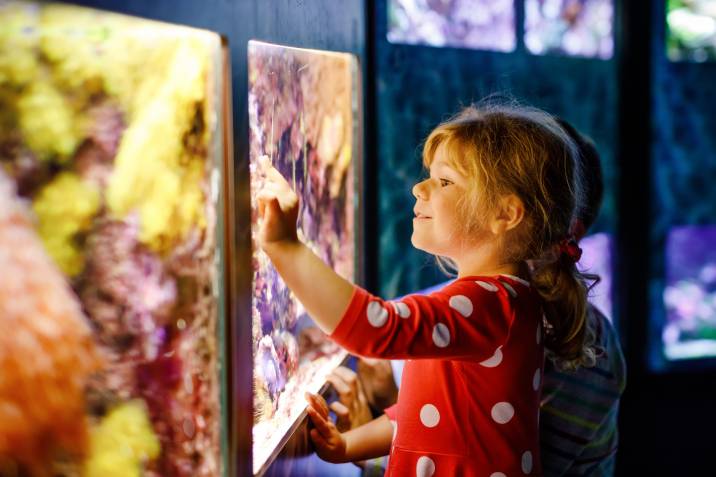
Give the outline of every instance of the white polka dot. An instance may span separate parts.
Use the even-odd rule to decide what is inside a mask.
[[[438,425],[440,419],[440,415],[438,409],[432,404],[426,404],[421,408],[420,413],[420,419],[423,425],[429,428],[432,428]]]
[[[476,281],[476,283],[484,289],[491,292],[494,292],[498,291],[498,287],[491,283],[483,281]]]
[[[411,313],[410,308],[405,303],[401,302],[392,302],[393,306],[397,314],[402,318],[406,318],[410,317]]]
[[[503,285],[510,295],[513,298],[517,296],[517,293],[513,287],[509,284],[505,282],[501,281],[499,282]]]
[[[521,464],[522,470],[524,474],[528,474],[531,472],[533,463],[532,460],[532,454],[530,451],[526,451],[522,456]]]
[[[541,375],[541,369],[537,368],[534,375],[532,385],[534,390],[537,391],[540,385]]]
[[[491,474],[490,477],[506,477],[506,474],[505,474],[501,472],[495,472]]]
[[[416,477],[431,477],[435,472],[435,464],[433,460],[426,456],[422,456],[417,460],[416,471]]]
[[[440,348],[444,348],[448,346],[450,342],[450,333],[448,328],[445,324],[439,323],[433,328],[432,338],[435,345]]]
[[[473,311],[473,305],[469,298],[463,295],[457,295],[450,298],[449,303],[450,307],[454,309],[458,312],[465,317],[469,317]]]
[[[492,357],[488,359],[481,362],[480,365],[491,368],[497,366],[502,362],[503,356],[501,350],[501,346],[496,349],[496,350]]]
[[[382,326],[386,323],[388,316],[388,312],[383,308],[379,302],[375,301],[370,302],[367,308],[367,318],[371,325],[377,328]]]
[[[492,407],[491,414],[494,421],[500,424],[505,424],[511,420],[514,415],[514,408],[510,403],[506,402],[501,402],[496,404]]]

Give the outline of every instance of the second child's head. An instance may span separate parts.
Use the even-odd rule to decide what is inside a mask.
[[[560,245],[570,238],[577,205],[583,203],[581,177],[576,146],[570,137],[551,115],[537,109],[502,105],[486,105],[466,109],[431,132],[424,145],[423,162],[430,171],[430,178],[416,185],[413,192],[416,197],[416,219],[412,242],[416,247],[439,256],[443,263],[458,269],[466,255],[490,253],[502,264],[513,264],[525,271],[527,261],[531,264],[532,284],[542,297],[546,320],[546,346],[563,360],[579,362],[583,357],[586,287],[583,278],[576,269],[573,257],[568,256]]]

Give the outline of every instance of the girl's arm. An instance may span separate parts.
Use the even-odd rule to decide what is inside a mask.
[[[299,240],[264,243],[263,247],[281,277],[302,304],[309,315],[324,332],[330,335],[334,331],[344,314],[351,299],[354,289],[353,285],[339,275],[327,265]]]
[[[346,449],[347,461],[352,462],[366,460],[384,456],[389,454],[391,448],[394,428],[387,416],[384,414],[379,417],[361,426],[346,432],[344,436],[346,440]]]
[[[334,423],[330,420],[327,406],[324,399],[317,395],[306,394],[309,405],[307,409],[308,414],[315,427],[309,432],[319,457],[328,462],[337,463],[355,462],[383,456],[389,454],[392,443],[393,427],[385,414],[365,424],[344,433],[340,433]]]
[[[296,237],[296,221],[299,207],[298,198],[288,183],[278,171],[272,167],[267,157],[263,156],[260,160],[260,165],[265,174],[265,182],[258,198],[260,224],[259,237],[260,244],[271,260],[284,281],[303,305],[308,313],[325,333],[331,334],[337,326],[349,304],[354,289],[353,285],[335,272]]]
[[[261,160],[265,180],[258,198],[260,223],[259,242],[286,283],[321,329],[335,341],[352,353],[363,356],[397,359],[410,358],[425,358],[446,359],[469,358],[490,365],[492,359],[500,356],[500,347],[507,341],[514,318],[534,302],[529,283],[519,279],[494,276],[458,280],[428,296],[412,295],[388,302],[353,285],[338,275],[297,238],[296,223],[298,212],[298,198],[281,174],[268,163],[268,157]],[[534,321],[534,337],[541,334],[540,321],[537,313],[529,312],[529,319]],[[541,341],[537,338],[534,346],[539,346]]]

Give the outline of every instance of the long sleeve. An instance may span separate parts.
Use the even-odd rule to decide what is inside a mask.
[[[455,359],[465,358],[485,360],[493,356],[496,351],[507,339],[515,314],[515,299],[519,289],[498,277],[469,277],[456,280],[440,290],[429,295],[409,295],[397,301],[387,301],[375,296],[357,286],[349,305],[337,328],[331,336],[334,340],[353,353],[364,356],[394,359],[412,358]]]

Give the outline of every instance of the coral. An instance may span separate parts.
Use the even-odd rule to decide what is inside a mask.
[[[146,100],[144,107],[134,112],[124,133],[115,161],[115,168],[107,190],[108,205],[112,213],[121,217],[132,210],[138,210],[141,222],[141,240],[156,250],[165,250],[187,234],[190,225],[205,226],[202,206],[205,197],[200,185],[205,175],[205,164],[201,157],[194,156],[184,150],[183,138],[190,134],[195,123],[200,123],[200,104],[205,95],[205,77],[207,73],[206,53],[201,43],[186,40],[176,42],[172,50],[164,46],[165,54],[162,63],[161,82],[144,84],[136,94]]]
[[[45,160],[56,158],[61,161],[66,161],[74,152],[79,143],[81,133],[73,109],[50,81],[39,80],[30,84],[23,92],[17,102],[20,128],[24,139],[29,148],[40,158]]]
[[[249,112],[252,198],[261,189],[264,179],[255,166],[259,155],[266,154],[299,195],[301,207],[298,220],[299,238],[337,272],[353,279],[355,253],[353,227],[354,202],[353,175],[354,118],[352,106],[353,82],[351,60],[347,56],[290,49],[252,42],[249,52]],[[258,245],[251,261],[254,271],[253,293],[254,393],[255,422],[267,422],[262,428],[269,429],[288,419],[289,405],[296,396],[282,396],[292,388],[299,389],[309,380],[315,378],[321,365],[307,357],[336,356],[342,352],[337,346],[329,344],[326,335],[301,331],[302,321],[309,329],[315,327],[298,301],[282,280]],[[314,336],[318,342],[300,348],[298,341],[310,342],[300,336]],[[255,199],[252,201],[252,222],[258,221]]]
[[[97,223],[87,241],[87,265],[78,290],[89,316],[97,325],[99,340],[107,346],[117,348],[128,339],[134,339],[140,346],[134,349],[133,359],[154,359],[163,341],[162,327],[168,324],[177,295],[176,284],[172,276],[167,274],[162,260],[139,242],[139,225],[136,215],[129,215],[125,221],[104,220]]]
[[[99,368],[100,359],[92,340],[90,329],[79,304],[62,275],[47,255],[34,231],[30,216],[25,204],[16,197],[13,185],[5,175],[0,172],[0,297],[0,376],[0,457],[9,456],[34,474],[41,473],[48,468],[50,458],[61,452],[80,454],[84,451],[86,436],[84,387],[89,374]]]
[[[38,230],[47,250],[63,272],[71,276],[77,275],[82,269],[84,265],[84,258],[80,246],[76,241],[78,234],[88,228],[99,207],[99,191],[92,185],[84,182],[76,174],[65,172],[57,176],[40,190],[33,204],[33,208],[38,218],[39,223]]]
[[[104,417],[99,425],[92,430],[91,441],[91,452],[85,464],[83,473],[84,477],[140,477],[142,473],[142,464],[159,456],[161,450],[159,441],[154,433],[148,418],[146,409],[141,401],[129,401],[112,410]]]
[[[86,475],[215,476],[222,472],[219,436],[221,417],[217,332],[219,295],[219,252],[215,235],[217,203],[221,177],[217,169],[219,105],[217,85],[220,44],[218,34],[67,5],[0,2],[0,169],[7,172],[22,196],[30,199],[37,220],[36,234],[73,289],[90,326],[75,331],[91,333],[104,358],[101,369],[84,380],[86,408],[79,410],[74,425],[102,420],[93,434],[93,452],[83,471]],[[53,455],[52,475],[79,475],[78,455]],[[45,367],[55,351],[39,349],[28,355]],[[118,447],[120,441],[135,449],[128,454]],[[138,452],[157,457],[152,461],[140,458]],[[6,456],[0,451],[0,475]],[[69,443],[79,431],[63,436]],[[17,451],[9,449],[10,458],[15,459]],[[28,234],[33,225],[27,217]]]
[[[18,86],[26,84],[37,76],[38,66],[38,61],[35,50],[39,42],[38,36],[35,34],[37,26],[36,6],[16,3],[0,3],[0,16],[3,20],[0,26],[0,87],[5,85]]]

